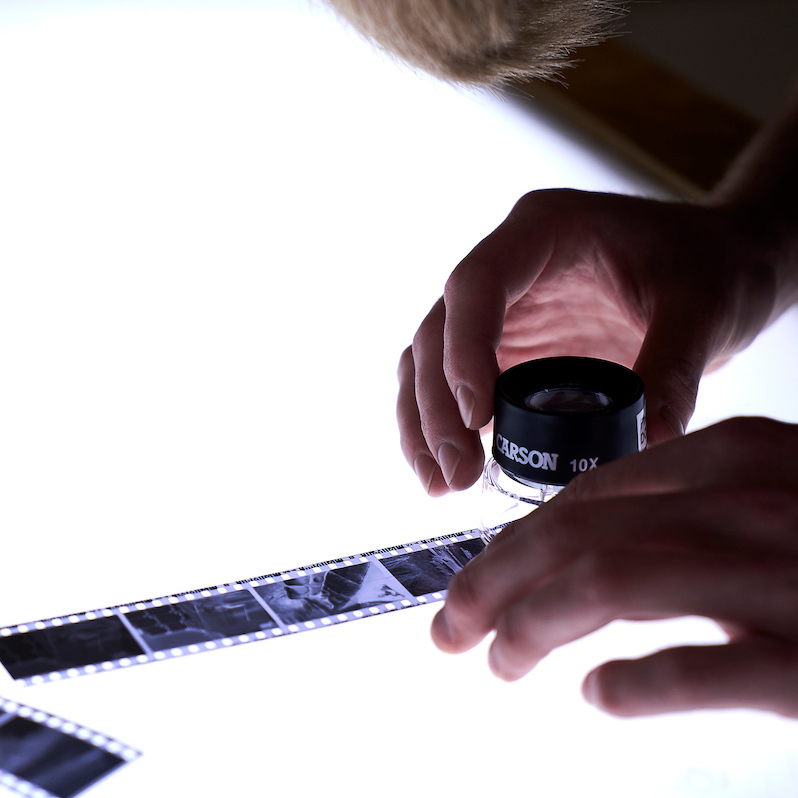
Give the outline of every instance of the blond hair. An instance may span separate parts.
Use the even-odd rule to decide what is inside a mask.
[[[499,86],[512,80],[535,78],[556,78],[563,67],[568,66],[574,48],[598,42],[612,31],[613,25],[623,14],[625,7],[623,0],[328,0],[338,13],[365,37],[390,54],[413,67],[423,70],[441,79],[458,84]]]

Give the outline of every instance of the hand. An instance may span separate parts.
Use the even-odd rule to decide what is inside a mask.
[[[441,649],[454,653],[466,651],[495,629],[489,657],[492,670],[507,681],[521,678],[554,648],[590,633],[616,619],[646,620],[695,615],[715,620],[730,637],[725,645],[670,648],[638,660],[606,662],[587,676],[582,689],[587,699],[611,714],[630,716],[703,708],[748,707],[798,718],[798,463],[798,427],[764,419],[734,419],[581,475],[552,501],[503,530],[487,548],[451,581],[444,609],[433,619],[433,639]]]
[[[776,300],[775,258],[739,212],[613,195],[554,190],[531,193],[521,200],[504,223],[470,253],[449,278],[444,293],[420,327],[399,365],[400,390],[397,408],[403,452],[431,496],[469,487],[480,475],[484,455],[477,431],[492,419],[494,381],[500,372],[522,361],[554,355],[596,356],[635,368],[646,384],[649,442],[656,443],[681,435],[693,411],[698,383],[706,368],[718,365],[748,344],[773,317]]]

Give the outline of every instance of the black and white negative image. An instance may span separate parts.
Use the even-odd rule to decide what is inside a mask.
[[[126,619],[141,636],[145,644],[155,651],[224,639],[230,637],[271,629],[277,626],[276,622],[248,590],[233,592],[205,597],[126,613]]]
[[[0,660],[14,679],[21,679],[38,674],[55,672],[128,657],[132,658],[145,653],[117,616],[98,618],[77,623],[31,630],[23,634],[4,637],[0,635]]]
[[[186,599],[158,599],[126,607],[94,611],[85,615],[32,623],[0,630],[0,661],[14,679],[33,682],[97,670],[137,664],[165,657],[167,650],[185,651],[186,647],[213,648],[216,640],[248,642],[247,636],[255,635],[257,639],[289,633],[313,627],[314,620],[329,618],[344,622],[363,615],[362,611],[380,612],[374,608],[397,609],[442,599],[452,577],[485,548],[481,538],[468,536],[458,542],[449,537],[409,544],[396,552],[385,549],[323,566],[312,566],[250,581],[248,585],[223,586],[186,595]]]
[[[300,577],[258,586],[254,589],[285,624],[296,624],[410,598],[409,593],[388,573],[375,562],[365,562],[342,567],[321,573],[307,574]]]
[[[4,781],[4,774],[9,774],[15,779],[9,785],[23,794],[31,794],[25,782],[60,798],[72,798],[82,792],[88,787],[129,761],[131,751],[118,744],[117,749],[127,751],[129,758],[92,743],[90,739],[81,739],[43,722],[38,722],[32,717],[23,717],[14,713],[0,714],[0,784]]]
[[[480,539],[472,539],[433,548],[424,549],[386,559],[383,564],[411,593],[415,597],[423,596],[433,593],[445,591],[452,577],[484,549],[484,542]]]

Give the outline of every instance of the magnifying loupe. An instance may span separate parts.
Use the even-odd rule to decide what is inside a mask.
[[[492,455],[483,471],[482,536],[487,542],[507,524],[525,515],[553,497],[573,479],[582,473],[646,447],[645,399],[643,382],[632,370],[608,361],[579,357],[557,357],[524,362],[502,373],[496,382]]]

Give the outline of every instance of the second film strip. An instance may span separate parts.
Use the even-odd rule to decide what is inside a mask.
[[[62,718],[11,700],[0,698],[0,785],[16,793],[33,798],[73,798],[98,781],[140,756],[140,752],[110,737]]]
[[[0,661],[14,679],[27,685],[127,667],[302,632],[442,600],[450,579],[485,548],[478,532],[473,530],[456,535],[434,538],[209,588],[7,627],[0,629]]]

